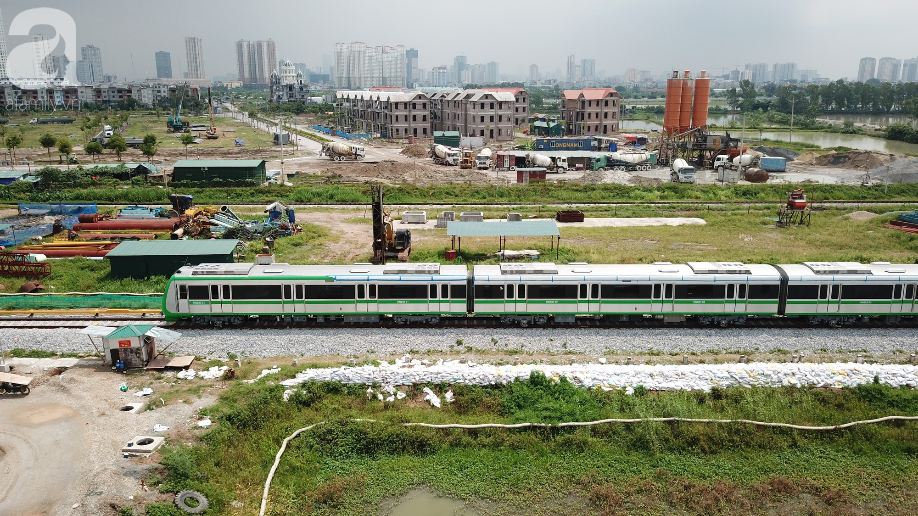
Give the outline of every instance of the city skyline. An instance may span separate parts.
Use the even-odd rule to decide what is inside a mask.
[[[796,62],[807,68],[817,68],[825,77],[856,79],[858,60],[865,55],[883,56],[912,53],[904,50],[918,47],[918,34],[888,30],[883,17],[851,19],[846,13],[855,3],[845,0],[830,3],[818,0],[803,3],[779,0],[772,7],[777,10],[785,8],[797,15],[776,26],[771,24],[767,46],[761,39],[741,40],[702,54],[689,45],[658,47],[643,44],[642,52],[631,55],[610,55],[596,50],[607,42],[598,35],[594,37],[564,29],[556,40],[568,43],[548,46],[520,44],[513,33],[492,30],[493,26],[472,23],[479,10],[494,6],[489,3],[471,0],[468,8],[456,14],[452,22],[464,26],[480,27],[471,36],[444,40],[442,28],[434,24],[411,24],[413,30],[390,32],[398,18],[375,9],[370,2],[358,2],[347,24],[319,24],[306,42],[296,21],[308,14],[311,19],[335,18],[335,5],[286,4],[287,14],[279,19],[248,3],[230,2],[232,16],[222,17],[204,4],[188,4],[179,18],[170,9],[154,9],[144,14],[146,24],[170,27],[174,30],[153,33],[141,41],[129,36],[131,12],[123,3],[104,0],[89,5],[55,0],[47,0],[46,6],[63,10],[73,16],[78,29],[78,44],[91,41],[106,53],[106,73],[132,79],[156,76],[154,54],[157,49],[185,57],[183,35],[196,34],[206,47],[206,77],[221,76],[237,72],[234,43],[241,39],[257,40],[270,36],[290,59],[317,68],[325,56],[333,53],[333,41],[372,41],[419,50],[418,68],[427,72],[440,65],[449,65],[456,54],[465,54],[471,62],[498,62],[504,75],[527,77],[529,64],[538,64],[542,76],[565,68],[568,54],[595,59],[595,69],[610,75],[623,74],[628,67],[649,70],[656,75],[672,69],[706,70],[717,76],[724,70],[743,69],[742,63],[769,62]],[[703,13],[718,9],[718,4],[726,10],[735,9],[735,4],[716,0],[704,11],[674,1],[658,11],[658,26],[689,26],[710,21]],[[535,23],[549,2],[533,1],[519,15],[518,24]],[[7,0],[2,10],[6,24],[18,13],[35,5],[25,0]],[[626,41],[647,38],[646,29],[626,24],[617,29],[616,38]],[[599,6],[591,16],[615,18],[625,6],[610,2]],[[910,5],[901,0],[882,0],[878,3],[905,12]],[[188,71],[186,58],[173,61],[175,78]],[[870,34],[863,38],[833,38],[832,33]],[[23,42],[21,36],[8,41],[8,49]],[[220,23],[199,23],[206,18]]]

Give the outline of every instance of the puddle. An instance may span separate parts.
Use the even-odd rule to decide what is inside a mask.
[[[425,488],[419,488],[410,491],[404,495],[397,498],[389,498],[382,501],[378,512],[378,516],[479,516],[479,512],[469,507],[465,501],[457,499],[439,496],[435,493]]]

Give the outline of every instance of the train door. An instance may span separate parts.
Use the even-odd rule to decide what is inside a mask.
[[[823,284],[818,286],[818,296],[816,306],[816,313],[827,313],[829,300],[828,298],[830,285]]]
[[[905,297],[906,289],[904,284],[894,284],[892,291],[892,300],[890,306],[890,313],[900,313],[909,309],[904,305],[906,304]]]
[[[589,304],[588,309],[589,313],[595,314],[599,314],[601,311],[601,306],[599,297],[600,289],[599,284],[589,284]]]
[[[177,301],[177,305],[179,313],[189,313],[189,302],[188,285],[184,284],[176,284]]]
[[[840,309],[842,289],[842,285],[837,284],[835,285],[829,285],[829,295],[827,309],[827,313],[839,313]]]
[[[652,313],[672,313],[674,310],[674,298],[673,294],[674,288],[673,284],[669,283],[662,284],[657,283],[652,286]]]
[[[440,285],[432,283],[428,285],[429,295],[429,302],[427,312],[432,313],[441,313],[440,307],[442,301],[447,301],[442,299],[441,298],[440,289]]]
[[[504,290],[505,296],[505,300],[504,311],[510,313],[517,313],[516,298],[517,297],[516,286],[512,284],[506,284]]]
[[[282,287],[282,308],[281,312],[285,314],[290,314],[295,313],[295,309],[294,292],[293,285],[289,284],[283,284]]]
[[[905,302],[906,308],[904,307],[903,311],[908,311],[912,313],[916,313],[916,308],[918,308],[916,298],[918,298],[918,285],[910,284],[906,286]]]
[[[378,303],[377,284],[358,284],[356,289],[356,306],[355,311],[359,313],[378,313],[379,308]]]
[[[223,309],[220,289],[220,285],[209,285],[210,293],[210,307],[212,313],[222,313],[225,311]]]
[[[731,284],[726,285],[724,308],[724,313],[745,313],[747,308],[747,284]]]
[[[306,311],[304,293],[305,288],[303,284],[295,284],[294,287],[294,313],[305,313]]]
[[[526,284],[520,284],[516,285],[516,309],[517,313],[525,313],[528,311],[527,296],[527,288]]]

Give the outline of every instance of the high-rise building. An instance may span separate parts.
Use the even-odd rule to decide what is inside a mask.
[[[2,13],[0,13],[0,79],[8,78],[7,65],[7,58],[8,54],[7,50],[5,28],[2,17]]]
[[[529,68],[529,81],[535,83],[536,83],[540,80],[539,71],[538,65],[532,63]]]
[[[589,81],[595,79],[595,59],[581,59],[581,70],[580,77],[585,80]]]
[[[860,60],[858,73],[857,82],[866,82],[871,79],[875,78],[876,66],[877,63],[875,58],[871,57],[865,57]]]
[[[32,41],[34,56],[33,63],[37,64],[38,68],[34,72],[33,77],[43,77],[46,75],[52,75],[50,59],[47,57],[50,53],[49,43],[43,34],[36,34],[32,36]]]
[[[796,63],[775,63],[773,66],[773,81],[779,84],[797,80],[797,67]]]
[[[571,54],[567,56],[567,83],[574,83],[578,78],[576,67],[577,67],[576,62],[575,55]]]
[[[205,79],[205,72],[203,60],[203,52],[202,39],[195,37],[186,37],[185,39],[187,66],[187,79]]]
[[[91,62],[84,60],[79,60],[76,64],[76,71],[77,79],[80,83],[87,84],[91,84],[96,82],[93,77],[93,73],[92,66]]]
[[[335,83],[338,88],[345,89],[359,89],[373,87],[398,87],[403,88],[407,86],[407,56],[405,47],[401,45],[395,46],[384,46],[370,47],[361,42],[353,42],[348,44],[342,43],[335,43]]]
[[[157,78],[172,78],[171,53],[163,51],[159,51],[155,53],[155,57],[157,74]]]
[[[635,83],[640,81],[640,74],[637,68],[627,68],[625,75],[625,81],[628,83]]]
[[[463,55],[459,55],[454,58],[453,73],[455,74],[454,81],[461,84],[463,83],[464,72],[468,71],[471,72],[468,64],[467,57]],[[470,73],[468,78],[466,78],[466,83],[470,77]]]
[[[912,59],[906,59],[903,63],[902,72],[902,76],[901,78],[902,82],[918,82],[918,58],[914,58]]]
[[[902,62],[898,59],[890,57],[884,57],[879,60],[877,68],[877,74],[876,78],[881,82],[897,82],[900,77],[901,66]]]
[[[279,69],[281,64],[276,57],[276,44],[270,39],[266,41],[254,41],[240,40],[236,42],[238,80],[245,84],[268,84],[272,72]]]
[[[412,48],[406,49],[406,86],[411,87],[420,80],[418,73],[418,50]]]
[[[490,84],[497,84],[499,81],[499,65],[496,61],[491,61],[486,64],[485,76],[485,80],[483,82]]]
[[[92,76],[91,80],[80,82],[86,82],[93,83],[102,82],[103,78],[103,72],[101,54],[101,50],[93,45],[88,45],[81,48],[81,60],[89,62]]]
[[[746,64],[745,69],[751,71],[751,82],[758,84],[768,82],[768,67],[767,63],[754,63],[752,64]]]

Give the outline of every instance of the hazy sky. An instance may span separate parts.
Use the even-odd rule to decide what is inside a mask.
[[[186,67],[184,36],[197,36],[203,39],[204,65],[207,77],[236,73],[235,40],[274,39],[278,58],[307,63],[311,68],[322,64],[322,54],[332,56],[335,42],[361,41],[370,45],[403,45],[418,49],[421,69],[452,63],[454,55],[466,54],[469,63],[499,62],[501,74],[527,74],[529,65],[535,63],[543,73],[565,68],[567,54],[596,59],[596,69],[612,76],[632,67],[659,73],[675,69],[706,70],[715,74],[749,63],[796,62],[799,69],[816,68],[824,78],[855,77],[861,56],[910,58],[918,56],[918,32],[912,26],[918,12],[916,0],[822,0],[712,1],[658,0],[654,2],[605,0],[578,2],[539,0],[463,0],[455,2],[400,0],[275,1],[244,0],[135,0],[3,0],[0,5],[6,30],[17,13],[33,7],[54,7],[68,12],[76,21],[78,46],[93,44],[101,49],[104,72],[131,79],[155,76],[154,51],[164,50],[172,53],[173,75],[179,78]],[[8,37],[9,50],[26,38]],[[32,33],[49,31],[36,26]]]

